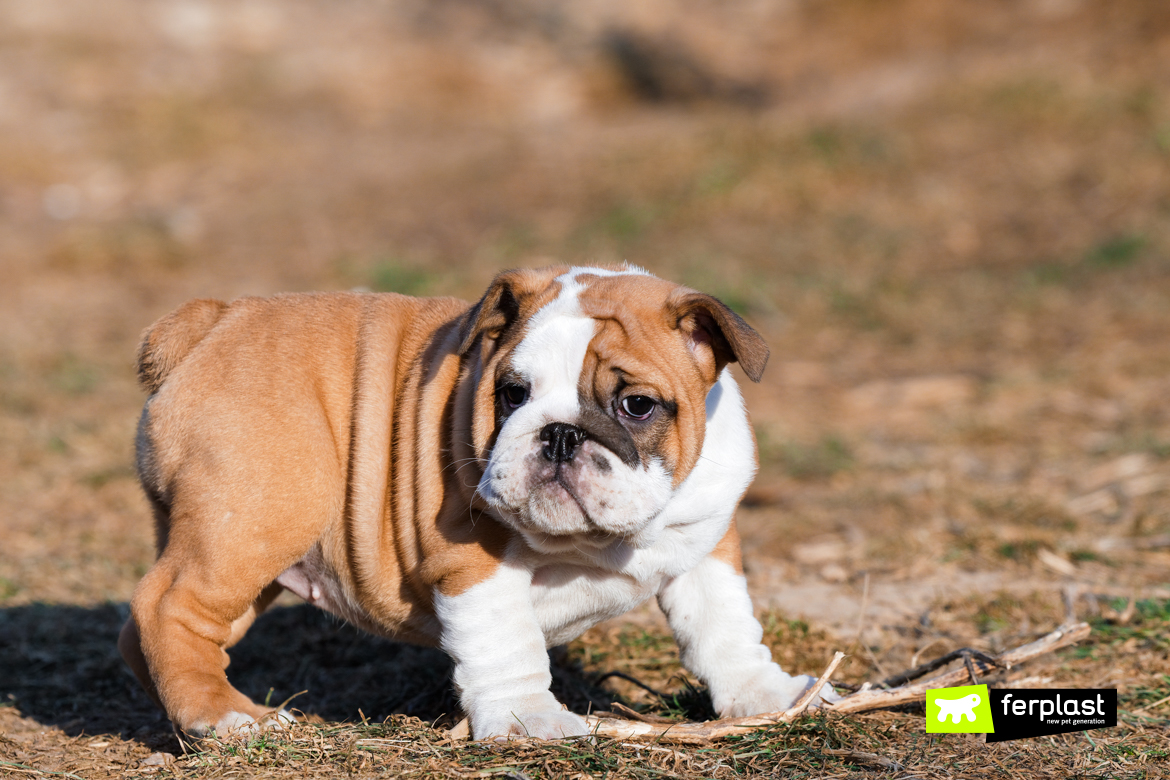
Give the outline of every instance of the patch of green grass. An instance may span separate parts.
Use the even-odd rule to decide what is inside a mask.
[[[531,225],[525,224],[517,224],[507,229],[496,242],[494,248],[500,259],[506,264],[533,253],[541,243],[537,233]]]
[[[1135,605],[1136,611],[1141,620],[1146,621],[1153,621],[1170,622],[1170,600],[1148,599],[1137,600]]]
[[[981,634],[985,634],[992,633],[1003,630],[1009,627],[1010,623],[1002,617],[989,614],[985,612],[981,612],[975,617],[976,626]]]
[[[1046,118],[1053,118],[1067,112],[1071,105],[1061,84],[1054,80],[1026,77],[1002,84],[991,91],[987,98],[988,107],[1006,116],[1022,120],[1035,121]]]
[[[369,288],[377,292],[395,292],[407,295],[426,295],[433,291],[435,276],[429,271],[395,259],[385,259],[377,262],[371,267],[369,274]]]
[[[1091,248],[1085,255],[1085,263],[1091,267],[1101,269],[1115,269],[1125,267],[1136,261],[1147,244],[1147,238],[1141,234],[1127,233],[1108,238]]]
[[[1018,624],[1022,616],[1028,612],[1025,605],[1020,599],[1008,594],[1000,594],[988,602],[981,604],[973,619],[977,630],[982,634],[993,633],[1007,629]]]
[[[1045,261],[1034,265],[1024,271],[1024,277],[1028,286],[1046,286],[1067,284],[1071,279],[1070,268],[1064,263]]]
[[[846,125],[823,125],[810,130],[805,139],[805,143],[816,159],[830,167],[875,165],[889,162],[893,157],[891,145],[888,138],[868,128],[851,127]]]
[[[645,207],[628,204],[618,204],[603,214],[596,224],[598,231],[611,238],[620,242],[630,241],[640,236],[649,226],[653,219],[652,211]]]
[[[50,380],[53,386],[67,394],[76,396],[89,394],[97,388],[100,380],[100,375],[96,367],[84,362],[72,354],[67,353],[57,360],[50,373]]]
[[[1157,678],[1147,680],[1145,684],[1135,687],[1122,697],[1127,710],[1139,709],[1160,700],[1170,692],[1170,674],[1164,674]]]
[[[0,577],[0,600],[10,598],[16,595],[20,592],[20,587],[14,582],[4,577]]]
[[[612,204],[602,212],[578,225],[566,241],[565,251],[569,253],[585,253],[589,262],[597,261],[597,253],[616,249],[620,259],[626,259],[624,248],[639,240],[663,217],[671,212],[675,206],[664,202],[657,203],[625,201]]]
[[[1131,450],[1143,451],[1155,457],[1160,460],[1165,460],[1170,459],[1170,441],[1161,438],[1155,434],[1147,431],[1139,436],[1132,444]]]
[[[694,183],[694,191],[699,196],[715,196],[729,192],[735,188],[744,178],[744,172],[742,167],[726,161],[717,161],[699,174]]]
[[[765,429],[759,428],[756,432],[761,461],[778,464],[792,477],[802,480],[824,479],[852,468],[854,464],[854,456],[847,442],[837,435],[828,434],[813,443],[805,443],[792,440],[778,440]]]
[[[1156,131],[1154,139],[1155,143],[1160,150],[1165,153],[1170,153],[1170,125],[1164,125]]]
[[[1039,542],[1032,540],[1022,540],[1014,542],[1007,542],[998,546],[996,551],[1001,557],[1016,561],[1024,561],[1034,558],[1039,547]]]
[[[1098,644],[1118,645],[1133,640],[1153,648],[1170,648],[1170,599],[1143,599],[1135,601],[1133,615],[1123,624],[1114,619],[1099,617],[1092,621],[1094,631],[1093,635]],[[1110,601],[1105,605],[1114,612],[1121,614],[1125,612],[1128,606],[1127,599],[1118,598]]]
[[[714,709],[709,692],[706,688],[699,688],[692,684],[689,680],[683,679],[683,687],[679,690],[666,695],[660,699],[652,709],[656,715],[669,718],[687,721],[699,721],[716,719],[718,715]]]
[[[136,474],[134,467],[127,465],[119,465],[93,472],[83,477],[81,481],[85,486],[94,489],[100,488],[112,481],[133,478]]]
[[[769,611],[761,617],[761,622],[768,644],[777,644],[788,641],[799,641],[807,638],[810,632],[810,626],[806,621],[799,619],[788,619],[777,613]]]
[[[674,640],[670,635],[645,629],[632,628],[619,633],[617,641],[620,646],[628,650],[643,653],[656,653],[674,650]]]
[[[826,292],[830,310],[836,315],[857,329],[870,331],[882,329],[886,322],[873,295],[855,293],[837,285],[831,285]]]
[[[680,275],[679,282],[715,297],[739,315],[746,318],[775,309],[768,297],[768,279],[751,276],[744,278],[729,279],[726,274],[718,274],[720,262],[717,258],[707,258],[700,262],[694,262]]]

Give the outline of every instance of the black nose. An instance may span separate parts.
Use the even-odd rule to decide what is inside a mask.
[[[543,443],[542,454],[548,460],[554,462],[566,462],[572,459],[576,451],[587,437],[586,430],[571,424],[560,422],[547,424],[540,432],[540,439]]]

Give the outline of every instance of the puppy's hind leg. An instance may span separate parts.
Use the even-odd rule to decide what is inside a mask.
[[[152,701],[162,710],[163,707],[151,676],[141,645],[139,630],[134,618],[130,617],[123,626],[120,632],[117,644],[122,657]],[[274,582],[264,589],[259,596],[242,616],[232,623],[229,639],[224,646],[225,650],[235,645],[242,639],[257,617],[265,611],[284,589],[278,584]]]
[[[140,584],[131,602],[132,619],[124,630],[123,653],[148,692],[152,692],[177,727],[195,736],[256,728],[259,722],[272,722],[273,710],[257,704],[231,686],[226,675],[229,659],[226,649],[241,639],[253,620],[282,590],[272,580],[304,551],[285,551],[284,555],[222,562],[193,550],[188,543],[181,557],[173,534],[171,544]]]

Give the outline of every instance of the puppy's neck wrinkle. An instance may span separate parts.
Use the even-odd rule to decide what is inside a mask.
[[[454,299],[413,299],[396,296],[373,295],[366,301],[354,370],[347,469],[348,479],[344,517],[346,566],[338,566],[354,601],[361,604],[387,635],[439,638],[431,601],[434,587],[466,588],[475,577],[491,573],[504,547],[490,535],[492,523],[479,522],[471,513],[470,491],[462,488],[452,457],[461,458],[455,409],[465,374],[458,351],[459,324],[470,305]],[[457,518],[468,531],[459,532]]]

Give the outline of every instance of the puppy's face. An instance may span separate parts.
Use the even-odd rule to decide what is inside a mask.
[[[477,455],[487,461],[476,491],[500,519],[520,532],[534,548],[548,552],[606,546],[621,538],[639,547],[654,541],[653,521],[697,462],[705,435],[705,397],[725,363],[738,358],[755,380],[767,359],[767,349],[758,335],[717,300],[632,269],[558,268],[503,274],[468,319],[465,348],[481,350],[472,435]]]

